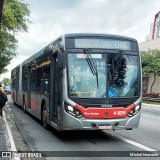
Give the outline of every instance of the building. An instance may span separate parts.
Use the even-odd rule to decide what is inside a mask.
[[[150,29],[151,27],[150,31],[150,35],[149,33],[148,40],[145,42],[139,43],[139,47],[140,51],[146,51],[150,49],[152,50],[156,49],[160,50],[160,12],[158,12],[155,16],[154,20],[154,24],[151,24]],[[154,76],[153,74],[149,74],[145,76],[143,76],[143,91],[149,93],[150,93],[150,89],[154,81]],[[156,75],[156,80],[152,89],[152,92],[159,93],[160,93],[160,76]]]
[[[146,51],[150,49],[152,50],[157,49],[159,49],[160,51],[160,37],[149,41],[148,41],[140,43],[139,42],[139,47],[140,51]],[[153,74],[149,74],[145,76],[143,76],[143,91],[149,93],[150,93],[150,89],[153,83],[154,79],[154,75]],[[152,92],[159,93],[160,93],[160,76],[156,75],[156,80],[154,85],[152,89]]]
[[[156,38],[151,40],[149,40],[145,42],[139,43],[139,47],[140,51],[147,51],[149,49],[154,50],[155,49],[159,49],[160,51],[160,37]]]

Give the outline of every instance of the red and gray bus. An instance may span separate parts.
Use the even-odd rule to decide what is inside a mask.
[[[11,75],[11,85],[12,91],[11,95],[15,104],[22,106],[24,111],[29,113],[42,121],[43,125],[46,129],[49,125],[60,131],[63,130],[88,130],[109,129],[113,130],[120,129],[125,129],[130,130],[138,127],[141,113],[141,102],[142,98],[141,94],[142,88],[141,60],[137,40],[127,37],[117,35],[101,34],[88,34],[76,33],[74,34],[65,34],[61,36],[12,70]]]

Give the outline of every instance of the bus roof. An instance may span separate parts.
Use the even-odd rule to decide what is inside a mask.
[[[125,39],[134,41],[138,41],[135,39],[130,37],[118,35],[108,34],[104,34],[90,33],[67,33],[69,34],[64,34],[64,37],[68,38],[81,37],[105,37],[112,38]]]
[[[121,39],[135,41],[137,42],[137,40],[133,38],[124,36],[117,35],[107,34],[103,34],[97,33],[99,34],[95,33],[66,33],[68,34],[64,34],[60,36],[53,41],[49,44],[47,45],[36,53],[34,54],[30,57],[24,61],[23,60],[22,65],[26,64],[30,62],[34,59],[38,57],[43,54],[45,49],[51,44],[57,40],[61,38],[68,38],[83,37],[91,37],[104,38],[102,37],[106,38],[110,38]]]

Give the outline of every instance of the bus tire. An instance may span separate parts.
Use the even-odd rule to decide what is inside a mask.
[[[41,116],[42,124],[45,129],[48,129],[49,126],[47,122],[47,114],[46,105],[45,102],[42,106],[42,111]]]
[[[27,113],[26,109],[25,98],[23,98],[23,109],[24,113]]]

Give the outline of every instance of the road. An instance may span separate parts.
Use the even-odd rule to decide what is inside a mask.
[[[29,151],[29,150],[36,151],[72,151],[70,152],[79,151],[92,151],[93,153],[97,151],[144,151],[152,149],[160,151],[160,107],[144,105],[142,107],[142,111],[140,123],[139,128],[137,129],[127,131],[120,130],[122,131],[68,131],[61,135],[57,134],[59,133],[53,129],[47,130],[44,129],[38,120],[36,120],[31,116],[24,113],[22,109],[14,105],[13,102],[9,102],[9,106],[8,108],[9,112],[6,116],[11,116],[13,120],[10,124],[11,131],[17,148],[17,150],[24,151],[22,150]],[[105,157],[69,157],[64,159],[74,159],[78,160],[82,159],[84,160],[93,159],[97,160],[114,159],[120,159],[127,160],[133,157],[115,157],[113,158],[109,157]],[[157,157],[145,157],[145,160],[155,159],[160,159]],[[51,160],[54,158],[40,158],[43,159],[47,159]],[[53,159],[63,159],[60,157],[56,157]],[[134,157],[136,159],[142,159],[142,157]]]
[[[160,151],[160,105],[159,107],[153,106],[155,107],[143,104],[142,109],[141,119],[140,121],[139,128],[132,131],[114,131],[118,134],[127,138],[135,141],[150,147]]]

